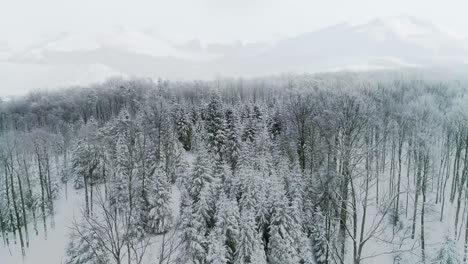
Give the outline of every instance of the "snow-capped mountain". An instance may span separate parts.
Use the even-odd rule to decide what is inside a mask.
[[[427,22],[411,17],[397,17],[385,19],[376,19],[362,25],[339,24],[295,37],[282,40],[249,59],[245,64],[250,66],[252,70],[257,67],[269,67],[269,71],[277,72],[288,71],[317,71],[340,68],[352,67],[358,65],[366,65],[371,68],[416,67],[458,65],[463,64],[468,56],[468,51],[462,37],[456,35]]]
[[[36,46],[14,56],[11,59],[16,60],[46,62],[49,56],[56,54],[62,54],[78,52],[82,53],[91,52],[95,52],[101,50],[113,50],[126,53],[133,53],[137,55],[142,55],[158,57],[171,57],[185,59],[198,60],[205,59],[208,55],[201,52],[196,52],[179,49],[172,43],[148,32],[133,30],[126,27],[114,27],[111,31],[99,33],[63,32],[54,39]]]
[[[89,81],[94,81],[117,75],[174,78],[180,79],[201,78],[211,78],[217,74],[229,76],[251,76],[289,72],[307,72],[348,69],[359,70],[405,67],[431,67],[435,66],[450,67],[465,66],[468,61],[468,39],[426,21],[408,16],[400,16],[391,18],[375,19],[361,25],[339,24],[301,35],[282,39],[272,43],[248,43],[236,42],[231,44],[205,43],[199,40],[191,40],[184,44],[171,42],[149,31],[134,30],[126,27],[117,27],[105,33],[79,33],[67,32],[20,52],[0,57],[1,66],[10,67],[3,79],[10,79],[10,86],[25,86],[14,76],[35,75],[48,75],[43,81],[35,81],[36,85],[46,86],[66,85],[70,79],[87,80],[83,75],[90,75]],[[39,69],[43,74],[32,73],[33,69]],[[11,75],[15,68],[21,72]],[[79,77],[74,78],[69,77],[79,73]],[[28,89],[36,87],[20,87]],[[60,71],[54,72],[58,67]]]

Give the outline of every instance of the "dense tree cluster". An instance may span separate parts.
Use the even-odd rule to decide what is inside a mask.
[[[105,263],[143,263],[145,253],[154,237],[161,238],[160,255],[153,263],[191,263],[195,264],[248,263],[369,263],[383,255],[399,263],[461,263],[467,261],[468,249],[468,82],[432,78],[425,76],[383,72],[357,74],[343,73],[295,76],[282,76],[259,79],[177,82],[114,79],[97,86],[52,92],[35,92],[26,97],[0,103],[0,157],[2,186],[0,190],[0,230],[5,243],[18,238],[24,251],[32,234],[38,234],[38,222],[42,222],[45,236],[54,219],[54,201],[60,195],[66,195],[68,184],[83,191],[84,218],[74,223],[68,253],[68,264]],[[428,225],[441,222],[448,233],[441,243],[428,243]],[[180,208],[174,207],[173,194],[174,188],[181,192]],[[464,243],[465,251],[458,250]]]

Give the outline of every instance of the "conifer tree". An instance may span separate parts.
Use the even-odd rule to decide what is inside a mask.
[[[198,201],[194,204],[194,208],[195,216],[199,224],[199,232],[207,237],[211,228],[213,228],[215,220],[214,221],[215,207],[215,202],[212,190],[212,184],[205,184],[200,192]]]
[[[220,159],[224,159],[226,142],[225,120],[224,118],[223,107],[218,94],[212,96],[210,101],[207,107],[206,114],[206,127],[208,148],[209,152]]]
[[[161,233],[165,232],[172,226],[173,222],[173,215],[172,210],[170,206],[171,200],[171,186],[163,169],[159,165],[157,170],[156,168],[155,174],[152,178],[153,180],[149,183],[152,187],[149,197],[150,197],[149,226],[151,231],[155,233]]]
[[[238,133],[239,135],[238,128],[238,121],[234,111],[231,108],[226,111],[226,131],[227,135],[226,144],[226,157],[227,161],[230,166],[232,171],[236,170],[239,157],[240,153],[240,143]]]
[[[180,228],[181,232],[180,238],[181,244],[180,243],[181,254],[178,255],[177,259],[177,263],[182,264],[188,263],[189,264],[202,264],[206,263],[207,252],[206,247],[206,239],[204,235],[200,230],[202,227],[202,223],[199,222],[192,208],[193,206],[192,202],[189,197],[189,200],[185,202],[188,204],[184,208],[184,210],[181,215],[181,224]]]
[[[216,204],[215,226],[213,230],[218,234],[223,236],[224,240],[221,240],[226,247],[226,256],[228,260],[232,261],[234,258],[234,254],[238,245],[237,243],[237,239],[239,231],[239,208],[236,200],[226,198],[225,194],[222,192]]]
[[[440,248],[438,249],[435,257],[431,263],[438,264],[458,264],[462,263],[462,260],[460,255],[457,251],[456,242],[452,240],[449,236],[446,236],[444,240],[440,245]]]
[[[195,159],[193,166],[192,173],[188,188],[190,195],[193,201],[196,202],[199,200],[200,193],[204,186],[209,183],[213,181],[211,166],[210,167],[208,156],[205,150],[201,147],[197,156]]]
[[[327,237],[325,233],[326,229],[325,224],[326,226],[325,218],[322,212],[320,207],[316,207],[313,217],[313,228],[311,234],[313,245],[313,250],[315,258],[317,263],[321,264],[322,263],[327,263],[329,258],[328,253]]]
[[[210,233],[208,240],[208,248],[207,259],[206,263],[209,264],[224,264],[228,263],[227,252],[227,248],[224,242],[225,238],[225,235],[214,230]]]
[[[296,232],[297,232],[293,217],[288,207],[288,201],[283,187],[279,181],[273,181],[273,190],[272,199],[273,199],[271,220],[269,229],[268,258],[269,263],[297,263],[299,260],[295,245]]]
[[[184,149],[188,151],[191,150],[192,146],[192,132],[193,134],[192,123],[189,115],[190,114],[185,111],[185,109],[180,109],[177,117],[176,118],[176,124],[178,137],[179,141],[183,144]]]
[[[254,213],[247,209],[242,212],[240,222],[240,230],[237,243],[238,245],[237,249],[235,253],[235,263],[244,264],[253,263],[266,263],[264,250],[262,242],[260,236],[257,231]]]
[[[67,257],[64,264],[104,264],[109,263],[109,258],[107,257],[105,252],[101,249],[99,240],[93,233],[88,230],[83,228],[84,229],[80,230],[80,234],[77,234],[76,231],[71,234],[70,238],[69,243],[66,250]]]

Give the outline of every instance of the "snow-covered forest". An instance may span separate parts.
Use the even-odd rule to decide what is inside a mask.
[[[67,228],[63,248],[51,248],[42,254],[59,254],[59,261],[49,264],[262,264],[435,263],[468,263],[468,82],[454,78],[439,78],[430,74],[404,74],[400,72],[369,72],[276,76],[252,79],[225,79],[177,82],[145,79],[111,79],[102,84],[51,91],[36,91],[24,96],[0,102],[0,263],[9,264],[11,255],[36,264],[28,256],[34,248],[32,241],[51,241],[59,225]],[[77,208],[73,217],[63,217],[64,210],[72,204]],[[72,200],[68,206],[58,206]]]

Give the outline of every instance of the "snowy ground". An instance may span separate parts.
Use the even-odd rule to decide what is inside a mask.
[[[30,236],[30,244],[26,251],[26,256],[22,259],[19,241],[17,244],[11,243],[9,247],[3,245],[0,249],[0,263],[5,264],[58,264],[63,263],[64,255],[68,240],[69,227],[75,217],[79,217],[80,213],[83,195],[81,190],[80,192],[69,187],[68,190],[68,199],[66,199],[64,193],[56,203],[57,211],[55,217],[55,228],[50,228],[50,219],[48,219],[48,228],[47,241],[45,239],[42,221],[38,221],[38,227],[39,235],[35,236],[32,224],[29,228]]]
[[[83,191],[69,188],[68,195],[68,199],[65,199],[65,194],[56,201],[57,211],[55,218],[55,228],[51,228],[49,218],[48,223],[48,235],[46,241],[44,235],[42,222],[38,221],[38,227],[39,235],[31,234],[30,243],[30,247],[26,249],[26,255],[23,259],[21,255],[21,249],[19,243],[13,244],[13,238],[10,238],[11,242],[10,246],[2,245],[0,248],[0,264],[60,264],[64,263],[65,255],[65,250],[68,244],[68,239],[69,229],[74,220],[81,216],[81,212],[84,198]],[[157,236],[151,240],[151,244],[148,250],[145,263],[151,263],[158,258],[161,246],[161,236]],[[180,193],[177,187],[173,185],[172,192],[172,201],[173,205],[174,219],[178,220],[180,201]],[[34,230],[31,224],[30,233]]]
[[[390,264],[399,263],[397,255],[399,255],[404,263],[420,263],[422,253],[420,240],[421,232],[421,217],[422,195],[420,193],[417,211],[415,239],[410,239],[413,220],[414,199],[415,193],[414,186],[414,182],[409,183],[411,188],[407,189],[406,176],[407,175],[406,164],[403,165],[402,172],[402,183],[401,187],[402,193],[400,200],[400,212],[401,230],[394,235],[390,216],[387,216],[382,225],[383,228],[379,228],[375,235],[365,246],[363,250],[363,259],[360,263],[367,264],[371,264],[375,263],[384,264]],[[450,188],[451,180],[447,185],[445,195],[446,199],[443,220],[440,222],[441,212],[441,203],[435,204],[436,188],[436,182],[429,182],[427,189],[427,197],[425,211],[425,233],[426,248],[425,252],[427,261],[433,259],[436,255],[447,235],[452,239],[454,235],[454,222],[456,211],[456,200],[452,205],[449,201]],[[375,206],[375,184],[370,188],[370,198],[365,228],[366,232],[372,229],[373,224],[377,221],[381,219],[381,212],[378,213]],[[387,195],[390,176],[388,170],[380,176],[380,191],[381,203],[389,199]],[[464,223],[461,230],[462,234],[458,236],[456,241],[458,253],[463,253],[464,233]],[[347,259],[352,263],[352,241],[348,238],[347,251]],[[464,208],[467,204],[462,204],[460,211],[460,222],[465,221],[462,216],[467,213]],[[405,206],[407,190],[409,194],[408,199],[408,211],[406,216]],[[363,208],[359,207],[359,226],[361,222],[360,214]],[[410,172],[410,177],[414,177],[412,168]]]
[[[84,205],[84,190],[76,190],[70,185],[68,188],[68,193],[66,198],[64,186],[61,190],[60,198],[55,203],[56,208],[55,223],[55,227],[52,229],[50,219],[47,220],[47,239],[45,239],[42,221],[39,218],[37,224],[39,233],[37,237],[34,233],[33,223],[29,226],[30,242],[29,248],[26,248],[26,256],[22,258],[19,240],[15,245],[14,239],[10,236],[10,247],[4,244],[0,244],[0,264],[62,264],[65,260],[65,252],[69,239],[70,228],[73,222],[81,217],[81,213]],[[151,239],[150,245],[147,251],[144,263],[153,263],[159,258],[161,245],[162,236],[156,236]],[[179,216],[180,200],[180,190],[174,185],[172,188],[172,206],[174,217],[174,222],[177,222]],[[169,236],[178,234],[169,231],[166,240]],[[188,159],[193,159],[189,155]]]

